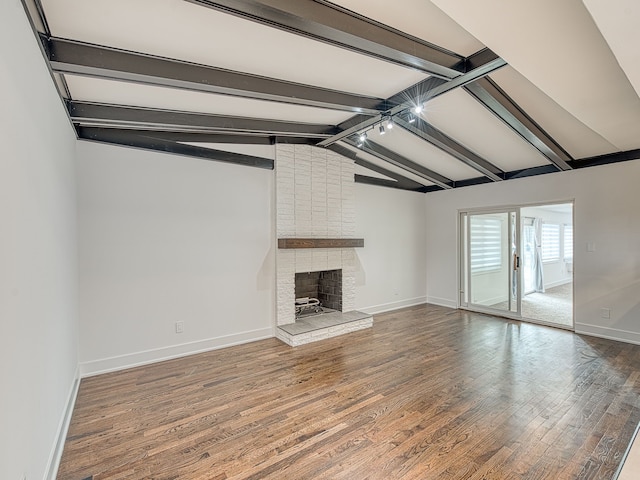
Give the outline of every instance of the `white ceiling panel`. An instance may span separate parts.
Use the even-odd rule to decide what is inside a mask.
[[[491,78],[532,118],[560,145],[574,158],[579,159],[614,152],[617,148],[597,133],[592,130],[564,109],[511,67],[507,66],[491,74]]]
[[[636,0],[583,0],[584,3],[622,68],[638,95],[640,95],[640,47],[640,32],[638,25],[640,18],[640,2]]]
[[[428,168],[452,180],[462,180],[482,176],[480,173],[473,169],[436,147],[412,134],[405,131],[400,128],[394,128],[392,131],[384,135],[379,135],[373,132],[369,134],[369,138],[374,142],[379,144],[395,152],[404,157]]]
[[[429,0],[394,0],[391,4],[390,0],[333,0],[332,3],[336,4],[384,24],[441,47],[463,56],[468,56],[482,49],[484,45],[456,23]]]
[[[254,118],[260,118],[307,123],[314,123],[335,125],[349,118],[352,114],[347,112],[242,98],[139,84],[71,75],[65,75],[73,100],[96,102],[203,113]]]
[[[385,98],[426,78],[425,74],[253,22],[248,21],[182,0],[42,0],[43,5],[53,35],[103,45],[177,59],[337,90]]]
[[[557,103],[620,150],[637,149],[640,133],[640,99],[626,77],[581,0],[524,0],[509,2],[501,0],[432,0],[435,4],[481,41],[494,51]],[[637,50],[637,44],[629,42],[627,48]]]
[[[349,149],[357,153],[358,157],[370,162],[373,164],[395,173],[426,186],[433,186],[433,183],[398,167],[382,160],[357,148],[342,142],[340,142],[340,145]]]
[[[422,116],[425,120],[464,146],[504,171],[511,171],[549,164],[548,160],[537,150],[524,140],[464,90],[458,89],[440,96],[426,103]],[[488,137],[493,140],[487,142]]]

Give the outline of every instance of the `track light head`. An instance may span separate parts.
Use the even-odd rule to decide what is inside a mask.
[[[414,108],[414,110],[415,114],[419,115],[423,110],[423,108],[424,108],[422,104],[417,104]]]
[[[416,121],[416,117],[412,114],[409,114],[408,121],[410,123],[414,123]]]
[[[362,143],[366,140],[367,136],[366,131],[364,131],[360,133],[359,138],[360,143]]]
[[[387,121],[387,129],[391,130],[394,126],[394,123],[392,117],[389,117]]]
[[[379,133],[380,135],[384,135],[386,133],[385,130],[384,125],[382,124],[380,124],[379,129]]]

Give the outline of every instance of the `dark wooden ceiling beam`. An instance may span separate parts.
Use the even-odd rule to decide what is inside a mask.
[[[364,96],[290,82],[155,56],[69,40],[48,37],[40,36],[54,73],[73,74],[120,81],[125,81],[157,86],[183,89],[193,91],[229,95],[238,97],[345,111],[368,115],[374,115],[391,107],[386,100],[373,97]]]
[[[406,67],[419,70],[440,78],[451,79],[465,73],[465,58],[452,52],[402,32],[329,2],[320,0],[186,0],[192,3],[234,15],[239,17],[355,52]]]
[[[640,160],[640,149],[633,149],[635,150],[622,151],[574,160],[570,163],[573,168],[581,168],[604,165],[633,160]]]
[[[195,132],[207,132],[259,133],[275,136],[284,136],[289,135],[298,137],[303,136],[311,138],[324,138],[329,136],[337,130],[334,126],[249,118],[225,116],[126,106],[120,106],[96,103],[71,101],[66,103],[69,114],[73,122],[83,125],[104,126],[115,126],[144,129],[164,129],[172,131]]]
[[[434,78],[429,78],[390,97],[387,101],[391,104],[397,104],[386,112],[372,117],[357,115],[338,125],[339,132],[331,137],[319,142],[319,146],[327,146],[359,132],[370,128],[381,121],[385,117],[399,115],[414,107],[455,89],[459,88],[484,77],[494,71],[506,65],[505,61],[489,50],[484,49],[478,58],[486,63],[480,64],[475,61],[476,68],[450,81]]]
[[[424,140],[457,159],[485,176],[493,181],[499,181],[503,180],[504,172],[494,165],[465,147],[454,140],[436,128],[426,122],[421,118],[416,118],[412,124],[405,119],[397,116],[394,121],[397,125],[421,139]]]
[[[429,187],[423,186],[417,183],[418,186],[413,187],[407,186],[399,182],[393,180],[359,174],[355,174],[354,179],[355,183],[366,184],[368,185],[384,187],[420,193],[426,193],[429,191]],[[439,187],[437,187],[439,191]]]
[[[263,145],[273,145],[278,143],[297,144],[315,145],[318,139],[312,139],[305,137],[283,136],[274,136],[266,134],[236,134],[232,132],[228,133],[192,132],[145,129],[134,128],[135,132],[142,135],[164,139],[169,141],[182,142],[220,144]]]
[[[569,170],[573,168],[567,163],[574,159],[512,99],[494,82],[487,77],[483,77],[465,86],[465,90],[484,106],[494,114],[527,142],[535,148],[560,170]]]
[[[398,154],[368,139],[360,148],[351,138],[347,138],[342,141],[352,147],[356,147],[363,151],[400,168],[426,180],[434,184],[443,189],[452,189],[453,181],[421,165]]]
[[[379,166],[360,157],[357,152],[339,144],[334,144],[327,148],[345,157],[353,160],[357,165],[388,177],[393,180],[378,179],[385,180],[384,185],[385,186],[414,191],[423,191],[425,186],[413,180],[394,172]],[[365,178],[362,183],[376,184],[368,180],[373,177],[362,175],[360,176]],[[381,181],[376,183],[382,185]]]
[[[272,159],[189,145],[158,137],[134,130],[77,126],[76,130],[79,139],[127,147],[173,154],[246,166],[268,169],[274,169],[274,163]]]

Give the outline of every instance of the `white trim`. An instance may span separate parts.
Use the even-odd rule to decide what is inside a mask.
[[[533,324],[555,328],[565,330],[570,332],[575,333],[574,327],[572,325],[568,325],[541,320],[525,317],[521,317],[519,320],[526,323]]]
[[[634,448],[634,444],[639,437],[640,423],[636,428],[629,444],[624,454],[617,470],[614,475],[612,480],[616,480],[620,478],[624,471],[625,477],[623,478],[633,478],[634,471],[633,473],[630,469],[627,472],[624,467],[630,454],[632,449],[634,449],[634,455],[638,455],[636,451],[638,447]]]
[[[624,342],[633,344],[640,345],[640,333],[606,327],[580,323],[575,322],[575,333]]]
[[[356,308],[356,310],[369,314],[377,314],[403,308],[422,304],[427,303],[427,296],[422,296],[418,297],[399,301],[391,302],[373,306],[360,308]]]
[[[80,374],[82,378],[154,363],[195,354],[274,337],[275,333],[274,327],[265,328],[202,340],[148,350],[86,362],[80,363]]]
[[[427,296],[427,303],[439,306],[447,307],[451,308],[456,309],[460,308],[457,302],[454,300],[439,297]]]
[[[73,381],[67,399],[63,415],[60,420],[57,430],[54,443],[50,452],[44,479],[48,480],[54,480],[56,479],[67,435],[78,393],[80,382],[80,371],[78,366],[75,371]]]
[[[457,212],[466,212],[472,214],[479,212],[496,213],[508,210],[512,210],[520,208],[539,207],[543,207],[551,205],[566,204],[572,204],[572,213],[573,213],[575,201],[575,197],[569,199],[538,202],[532,201],[532,202],[512,204],[487,206],[485,207],[459,208]]]

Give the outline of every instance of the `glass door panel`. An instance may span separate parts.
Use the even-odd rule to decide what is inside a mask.
[[[509,272],[508,213],[476,214],[469,215],[469,263],[470,273],[469,278],[470,304],[505,311],[509,311]]]
[[[493,212],[461,213],[461,305],[478,309],[520,315],[519,242],[519,212],[515,210]]]

